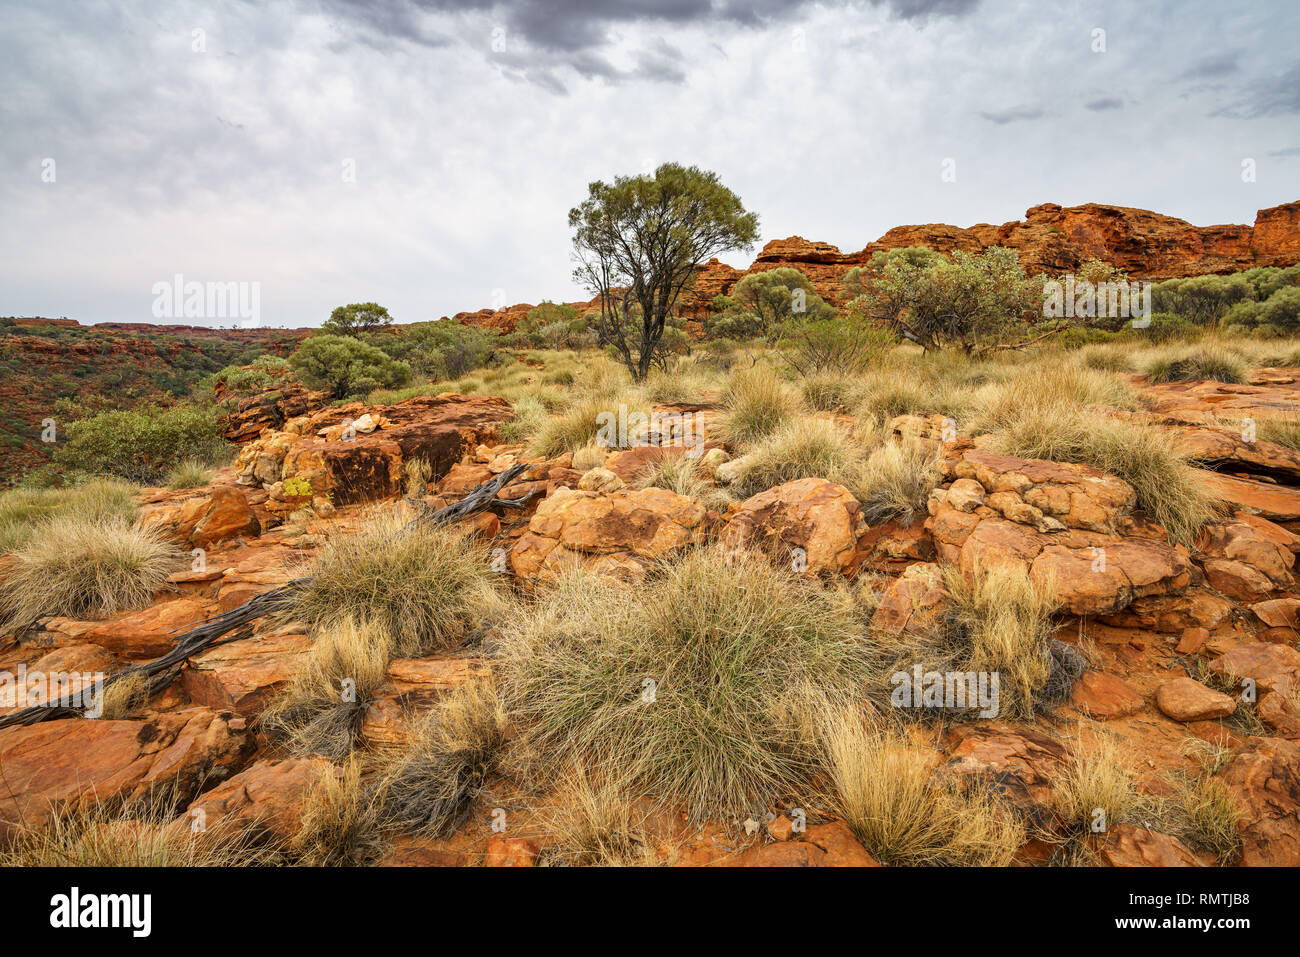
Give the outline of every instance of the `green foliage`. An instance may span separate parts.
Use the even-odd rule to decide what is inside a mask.
[[[780,346],[787,361],[803,377],[821,374],[849,375],[863,371],[893,340],[891,335],[846,318],[787,325],[783,330]]]
[[[1255,287],[1241,274],[1226,276],[1207,275],[1184,279],[1172,279],[1152,286],[1153,309],[1157,312],[1178,314],[1197,324],[1206,325],[1218,322],[1234,304],[1255,298]]]
[[[969,353],[1023,331],[1022,320],[1041,304],[1041,284],[1024,276],[1016,251],[993,246],[977,256],[958,251],[949,258],[927,255],[928,251],[900,250],[876,254],[865,272],[853,270],[847,288],[867,290],[858,299],[858,308],[896,333],[930,350],[954,344]]]
[[[405,362],[394,360],[382,350],[354,338],[327,334],[318,334],[304,341],[288,361],[300,378],[310,387],[327,389],[335,399],[364,394],[374,389],[405,384],[410,378],[410,366]]]
[[[806,276],[798,269],[784,267],[747,275],[734,285],[730,297],[719,297],[730,303],[722,314],[709,325],[713,335],[739,339],[767,337],[780,327],[788,323],[822,321],[834,318],[835,310],[819,296]]]
[[[228,366],[217,373],[213,378],[214,384],[220,382],[229,396],[246,397],[258,394],[287,377],[291,374],[291,367],[285,358],[269,354],[260,355],[250,364],[244,366],[236,365]]]
[[[1266,301],[1241,301],[1232,306],[1224,315],[1221,321],[1224,328],[1233,331],[1245,331],[1270,337],[1278,337],[1292,333],[1300,328],[1300,286],[1280,286]]]
[[[351,304],[335,308],[326,322],[322,324],[322,331],[329,334],[344,336],[355,336],[360,333],[371,332],[390,325],[393,321],[386,308],[373,302]]]
[[[56,446],[53,460],[59,465],[79,472],[114,476],[143,484],[156,482],[185,460],[214,461],[225,457],[228,449],[212,410],[189,405],[178,405],[166,409],[151,407],[133,411],[109,410],[67,424],[65,440]]]
[[[497,344],[495,335],[487,331],[448,320],[413,324],[363,337],[363,341],[382,350],[394,360],[407,363],[414,374],[435,381],[448,378],[457,378],[490,362]]]
[[[716,174],[667,162],[650,175],[616,177],[612,184],[599,181],[590,184],[588,198],[569,213],[577,264],[574,278],[600,298],[600,313],[593,319],[600,345],[612,346],[637,381],[642,381],[662,354],[661,341],[681,291],[694,279],[696,265],[726,250],[751,247],[758,237],[758,216],[745,210],[739,198],[720,183]]]
[[[894,249],[876,252],[867,267],[858,266],[851,269],[844,275],[843,282],[846,292],[851,299],[866,295],[873,295],[875,282],[892,268],[896,270],[906,268],[924,269],[936,264],[944,258],[941,254],[926,247],[900,247]]]

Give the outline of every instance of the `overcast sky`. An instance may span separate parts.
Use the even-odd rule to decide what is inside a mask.
[[[894,225],[940,221],[960,225],[1018,219],[1031,204],[1101,202],[1154,209],[1201,224],[1252,222],[1256,209],[1300,199],[1300,5],[1293,0],[1116,3],[973,0],[885,0],[851,3],[529,0],[332,0],[153,4],[96,0],[2,0],[0,21],[0,315],[68,316],[82,321],[154,321],[155,284],[172,280],[259,283],[261,325],[318,325],[337,304],[375,299],[405,323],[500,303],[588,297],[572,284],[567,210],[584,197],[588,180],[644,171],[668,159],[712,169],[760,216],[762,241],[798,234],[856,251]],[[723,258],[748,265],[758,248]],[[1255,163],[1255,182],[1242,182],[1245,159]],[[956,182],[942,181],[945,160],[952,160]]]

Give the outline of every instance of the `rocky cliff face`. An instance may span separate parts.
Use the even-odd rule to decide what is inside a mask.
[[[681,312],[698,319],[714,296],[727,293],[746,274],[791,266],[805,272],[822,297],[835,304],[843,302],[842,277],[853,267],[867,263],[876,252],[908,246],[925,246],[948,254],[956,250],[975,253],[994,245],[1017,249],[1027,273],[1065,273],[1094,258],[1109,262],[1135,278],[1153,280],[1237,271],[1258,266],[1287,266],[1300,261],[1300,205],[1300,201],[1258,211],[1254,225],[1195,226],[1183,220],[1142,209],[1091,203],[1071,208],[1049,203],[1027,209],[1025,218],[997,225],[979,224],[966,228],[943,224],[896,226],[859,251],[844,253],[833,245],[796,236],[768,242],[748,269],[740,270],[714,258],[702,266],[692,292],[682,299]],[[456,320],[506,333],[530,307],[514,306],[501,310],[457,314]]]

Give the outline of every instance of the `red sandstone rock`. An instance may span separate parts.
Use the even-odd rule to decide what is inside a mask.
[[[1241,813],[1238,827],[1243,846],[1240,862],[1243,866],[1300,866],[1300,743],[1273,738],[1251,738],[1234,756],[1222,774],[1223,780],[1232,793]]]
[[[1111,827],[1097,849],[1097,853],[1104,863],[1113,867],[1197,867],[1203,865],[1193,852],[1176,837],[1125,824],[1119,824]]]
[[[867,531],[860,504],[844,487],[817,477],[789,482],[755,495],[745,501],[731,518],[722,538],[724,546],[730,548],[764,547],[789,553],[796,570],[812,575],[824,573],[840,574],[851,570],[858,540]]]
[[[1222,718],[1235,713],[1236,701],[1227,695],[1209,688],[1190,677],[1181,677],[1162,684],[1156,693],[1156,703],[1163,713],[1176,721],[1185,722]]]
[[[0,794],[0,838],[19,820],[33,827],[47,819],[62,802],[83,807],[146,796],[152,788],[175,788],[179,795],[193,794],[203,782],[211,784],[240,769],[252,750],[252,742],[243,731],[231,730],[228,719],[202,708],[158,715],[144,721],[65,719],[0,730],[0,767],[4,768],[7,790]]]

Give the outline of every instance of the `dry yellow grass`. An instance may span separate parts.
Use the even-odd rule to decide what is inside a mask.
[[[112,806],[96,801],[83,808],[61,808],[40,827],[19,826],[6,844],[0,846],[0,867],[66,867],[107,868],[130,867],[234,867],[278,863],[278,852],[252,829],[216,820],[203,832],[193,833],[188,817],[173,818],[165,805],[145,800]]]
[[[341,768],[324,767],[304,804],[300,828],[288,842],[287,851],[297,864],[318,867],[358,866],[370,863],[381,853],[383,846],[378,827],[377,807],[364,781],[362,762],[354,756],[345,761]]]
[[[409,744],[381,770],[377,790],[380,795],[380,817],[384,826],[405,832],[417,832],[434,838],[448,835],[462,823],[496,766],[505,741],[506,713],[490,686],[473,683],[454,690],[440,705],[416,724]]]
[[[320,754],[335,760],[343,759],[351,750],[366,710],[384,678],[395,647],[390,632],[374,622],[344,618],[334,620],[317,631],[310,656],[259,719],[264,726],[283,736],[287,748],[295,754]]]
[[[844,480],[856,463],[859,453],[843,430],[830,420],[801,416],[787,421],[768,436],[758,441],[749,452],[737,461],[738,468],[733,474],[731,489],[738,497],[747,497],[786,482],[804,478],[822,478],[837,482]]]
[[[799,402],[792,387],[781,379],[771,367],[764,363],[734,373],[727,379],[721,400],[725,411],[720,421],[720,430],[728,441],[742,447],[746,447],[774,433],[798,414]]]
[[[908,865],[1006,866],[1025,839],[1025,830],[1011,809],[994,795],[976,785],[964,790],[958,782],[936,781],[930,761],[897,733],[866,727],[859,715],[842,713],[826,718],[824,733],[832,790],[829,798],[867,850],[884,863]]]
[[[547,824],[548,846],[543,863],[571,866],[618,866],[643,865],[653,862],[641,818],[627,792],[615,782],[593,783],[584,772],[575,772],[561,785],[559,803],[549,816]]]
[[[182,558],[180,549],[157,532],[141,529],[119,518],[85,518],[75,513],[56,516],[35,528],[29,540],[14,553],[16,564],[0,586],[0,631],[23,626],[45,614],[84,619],[105,617],[124,610],[144,607]]]
[[[481,631],[503,608],[486,553],[455,530],[429,525],[410,527],[383,513],[355,534],[330,538],[306,571],[311,580],[296,592],[285,616],[320,628],[342,618],[363,619],[384,630],[398,655],[413,657],[448,648]]]
[[[849,468],[843,481],[863,506],[863,516],[868,523],[877,524],[892,520],[908,525],[924,514],[929,494],[942,479],[936,455],[916,439],[898,441],[888,441],[876,447],[858,466]]]
[[[1075,674],[1053,675],[1052,639],[1052,616],[1057,609],[1051,587],[1032,583],[1021,570],[1002,565],[979,571],[970,580],[954,567],[945,566],[945,582],[952,604],[945,626],[959,650],[960,670],[998,674],[1001,716],[1032,718],[1038,705],[1057,703],[1068,694]]]

